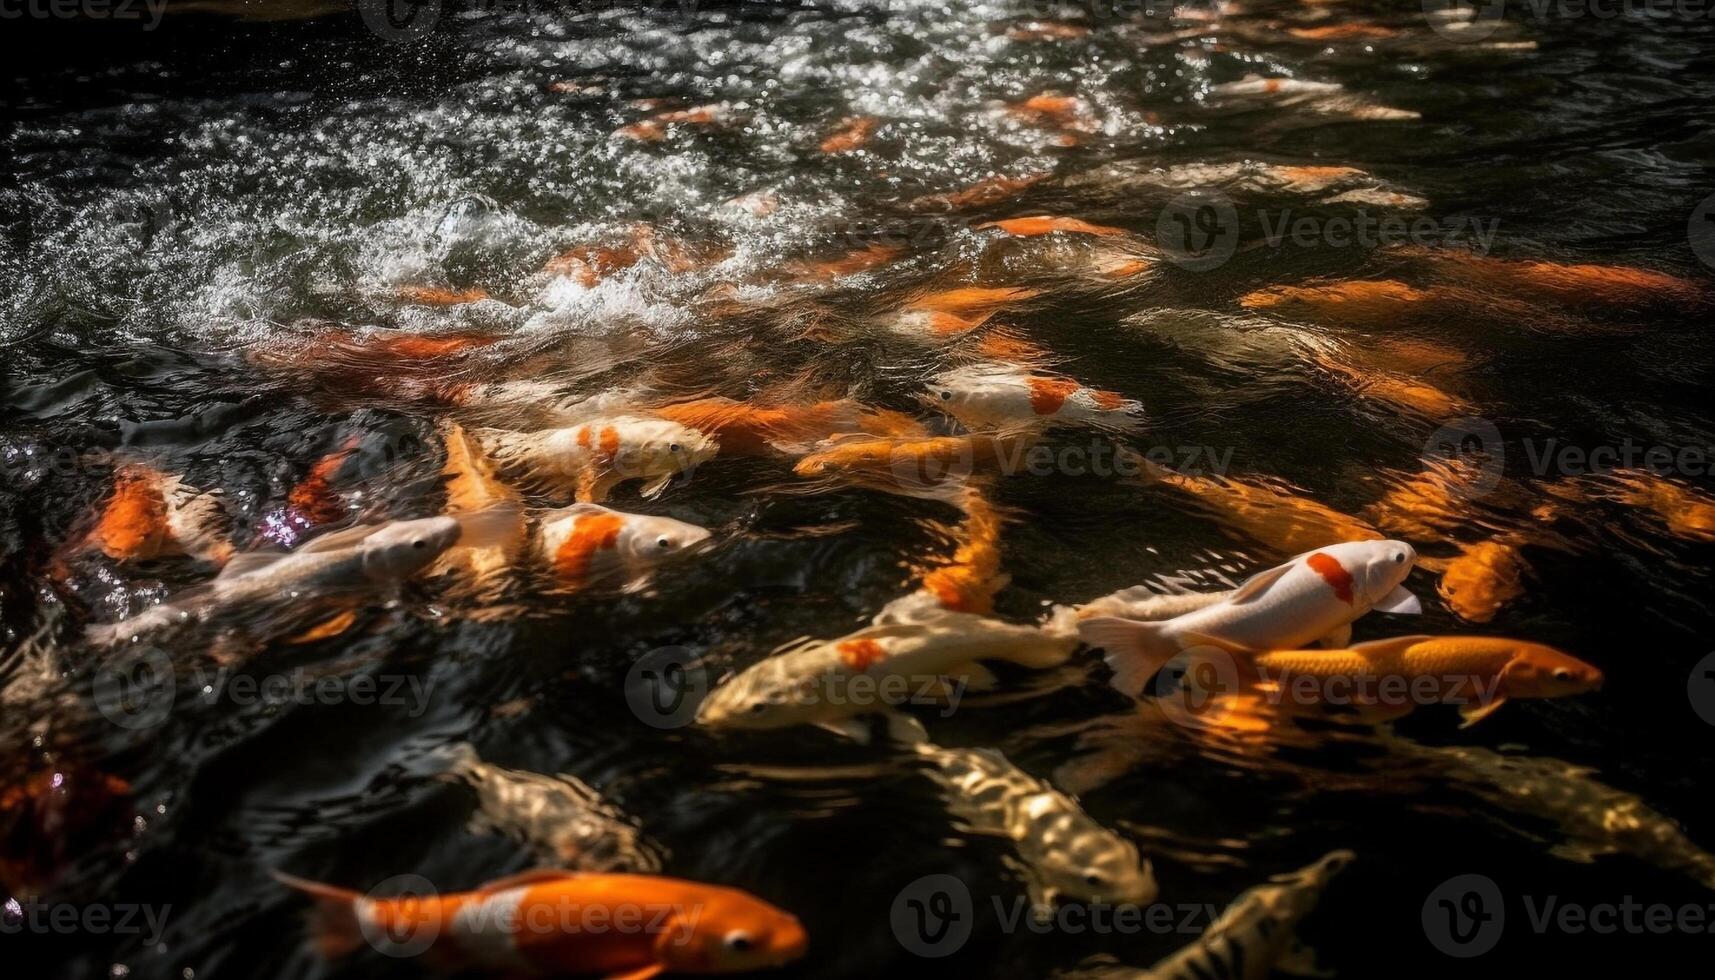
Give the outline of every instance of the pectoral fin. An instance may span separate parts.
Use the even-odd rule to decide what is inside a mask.
[[[862,745],[868,745],[871,740],[871,734],[869,726],[860,719],[848,718],[837,721],[830,721],[815,723],[817,727],[852,740]]]
[[[1241,604],[1255,599],[1266,591],[1268,587],[1278,580],[1292,568],[1291,562],[1260,572],[1248,579],[1226,599],[1229,603]]]
[[[1350,642],[1352,631],[1351,623],[1343,625],[1316,641],[1317,645],[1325,649],[1341,649],[1346,647]]]
[[[650,480],[644,484],[640,491],[640,496],[644,499],[652,499],[662,493],[672,481],[673,474],[669,473]]]
[[[1419,599],[1403,586],[1397,586],[1371,608],[1375,611],[1398,615],[1417,615],[1423,613],[1422,605]]]
[[[1498,696],[1486,703],[1473,703],[1462,705],[1459,710],[1464,720],[1460,728],[1467,728],[1484,719],[1505,704],[1507,699],[1503,696]]]

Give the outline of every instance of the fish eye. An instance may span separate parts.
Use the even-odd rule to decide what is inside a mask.
[[[1086,885],[1093,887],[1099,887],[1107,883],[1102,875],[1095,873],[1090,873],[1085,876],[1084,881]]]
[[[682,451],[682,445],[676,442],[669,445],[669,451],[673,453],[678,453]]]
[[[1396,552],[1392,557],[1392,561],[1396,564],[1402,564],[1405,560],[1405,554],[1402,552]]]
[[[767,707],[767,703],[763,701],[759,701],[751,704],[748,709],[749,713],[754,714],[760,714],[765,711]]]
[[[428,545],[426,540],[420,538],[412,540],[411,545],[413,549],[425,549]]]
[[[949,401],[953,397],[951,390],[942,390],[939,394],[940,398],[945,401]]]
[[[1572,679],[1572,672],[1567,668],[1562,667],[1554,670],[1552,674],[1553,678],[1557,681],[1565,682]]]
[[[672,541],[669,537],[663,536],[656,541],[658,547],[664,549],[670,548],[672,545]]]
[[[749,934],[741,931],[736,931],[726,935],[723,940],[724,944],[729,951],[740,953],[748,952],[754,948],[754,941]]]

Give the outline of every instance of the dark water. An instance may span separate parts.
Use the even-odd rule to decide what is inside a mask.
[[[1023,893],[998,842],[961,833],[914,763],[813,730],[726,736],[641,724],[624,697],[628,668],[651,649],[681,645],[725,672],[799,635],[838,636],[911,587],[905,564],[934,560],[956,515],[939,503],[856,489],[797,494],[790,459],[716,460],[648,504],[627,487],[613,503],[714,528],[714,551],[663,571],[646,593],[565,596],[522,590],[497,617],[413,588],[333,641],[267,647],[242,669],[410,676],[431,693],[412,706],[206,704],[185,684],[167,721],[144,731],[116,728],[92,710],[83,623],[111,620],[208,577],[195,564],[81,565],[68,584],[48,579],[53,554],[99,506],[115,459],[140,459],[222,493],[243,547],[317,459],[355,434],[363,447],[339,480],[356,520],[435,514],[438,410],[310,372],[263,370],[246,355],[315,321],[513,337],[471,377],[559,377],[580,394],[640,381],[747,398],[806,374],[868,403],[914,412],[922,379],[960,354],[892,341],[860,326],[917,286],[959,282],[986,239],[969,225],[1023,214],[1067,214],[1155,239],[1169,191],[1078,178],[1120,160],[1156,167],[1237,160],[1359,168],[1420,199],[1437,222],[1496,221],[1495,256],[1644,267],[1707,283],[1686,233],[1695,207],[1715,189],[1715,32],[1706,18],[1520,16],[1495,37],[1537,47],[1488,51],[1432,33],[1418,7],[1260,5],[1227,11],[1205,37],[1167,37],[1215,16],[1200,6],[1178,21],[1094,8],[1086,37],[1028,44],[999,32],[1044,10],[992,5],[896,3],[884,8],[533,9],[452,16],[422,41],[383,43],[349,15],[264,24],[174,15],[153,33],[89,24],[22,24],[7,88],[0,322],[0,596],[9,648],[45,627],[61,684],[40,683],[12,656],[4,762],[8,782],[58,770],[83,787],[110,773],[129,784],[129,800],[39,835],[14,828],[6,843],[59,872],[31,893],[60,902],[171,905],[161,942],[92,933],[3,936],[30,976],[407,976],[421,967],[372,956],[329,968],[301,948],[300,904],[266,877],[275,867],[361,889],[408,871],[457,890],[533,865],[522,848],[464,830],[470,799],[433,777],[439,747],[463,740],[508,767],[577,774],[632,814],[670,850],[669,873],[742,887],[800,915],[813,938],[806,977],[925,971],[1039,977],[1100,954],[1145,967],[1189,936],[1007,933],[988,915],[954,958],[930,963],[904,951],[888,924],[893,896],[920,875],[950,871],[967,880],[981,908]],[[1576,864],[1549,853],[1559,831],[1462,790],[1422,762],[1356,736],[1220,750],[1132,714],[1086,651],[1087,679],[1037,697],[923,718],[942,745],[995,746],[1037,776],[1078,775],[1084,808],[1152,856],[1165,903],[1215,903],[1338,846],[1358,852],[1304,932],[1340,975],[1507,975],[1709,950],[1708,936],[1533,935],[1516,897],[1707,904],[1715,897],[1689,878],[1621,854]],[[1407,333],[1469,354],[1460,390],[1507,440],[1508,474],[1543,500],[1523,443],[1710,447],[1708,316],[1666,304],[1606,304],[1564,320],[1560,306],[1459,309],[1425,322],[1353,326],[1252,315],[1237,298],[1275,283],[1420,274],[1370,249],[1320,242],[1244,248],[1213,272],[1172,266],[1140,288],[1062,289],[1005,320],[1076,379],[1144,400],[1152,423],[1134,445],[1230,452],[1231,473],[1286,478],[1323,503],[1354,513],[1386,490],[1385,471],[1413,472],[1436,423],[1357,397],[1305,362],[1301,340]],[[1589,766],[1715,846],[1701,784],[1715,753],[1687,698],[1687,673],[1709,650],[1708,545],[1677,540],[1637,509],[1590,502],[1554,528],[1572,548],[1531,547],[1527,591],[1485,628],[1569,649],[1607,672],[1601,694],[1513,704],[1472,730],[1432,709],[1398,726],[1418,743],[1505,747]],[[992,496],[1018,516],[1005,534],[999,614],[1015,620],[1173,572],[1255,568],[1280,557],[1157,491],[1060,473],[999,481]],[[647,262],[590,290],[543,285],[544,260],[638,222],[730,256],[677,275]],[[1420,908],[1437,883],[1462,871],[1489,874],[1513,900],[1502,944],[1476,960],[1448,960],[1425,939]],[[897,262],[758,313],[724,317],[697,299],[726,283],[766,300],[788,262],[835,257],[888,232],[906,245]],[[1251,73],[1325,81],[1420,119],[1358,121],[1275,101],[1223,102],[1209,88]],[[677,129],[657,144],[614,139],[641,97],[731,105],[747,122]],[[1081,96],[1099,123],[1070,147],[992,107],[1050,90]],[[906,205],[996,174],[1053,174],[1014,198],[941,218]],[[396,284],[484,288],[500,302],[440,308],[394,302]],[[1267,191],[1239,195],[1246,244],[1264,237],[1256,212],[1347,213]],[[826,157],[815,146],[851,114],[883,120],[865,152]],[[1392,24],[1398,35],[1369,41],[1295,38],[1292,25]],[[1027,249],[988,273],[990,282],[1054,283],[1056,271]],[[1435,576],[1420,569],[1408,584],[1428,601],[1420,632],[1469,630],[1433,599]],[[722,204],[765,187],[780,203],[764,218]],[[211,653],[203,636],[173,650],[188,665]],[[549,90],[568,79],[602,86],[584,95]],[[1373,616],[1359,637],[1399,630]]]

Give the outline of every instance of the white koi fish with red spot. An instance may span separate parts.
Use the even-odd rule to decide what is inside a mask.
[[[1400,614],[1420,614],[1421,602],[1402,586],[1417,558],[1411,546],[1397,540],[1344,542],[1321,548],[1258,574],[1218,602],[1165,621],[1146,622],[1109,616],[1087,619],[1079,624],[1079,635],[1090,646],[1106,650],[1106,660],[1114,672],[1113,686],[1135,696],[1166,663],[1183,651],[1201,645],[1245,653],[1305,647],[1319,640],[1340,646],[1349,639],[1351,622],[1372,610]]]
[[[951,415],[968,428],[975,431],[1057,422],[1092,423],[1125,430],[1136,430],[1142,423],[1143,404],[1113,392],[1090,388],[1070,379],[1034,373],[1008,364],[979,364],[943,373],[932,380],[921,400]]]
[[[631,580],[628,586],[640,584],[650,571],[663,561],[705,542],[711,535],[707,529],[666,517],[624,513],[594,504],[581,503],[546,514],[537,529],[537,552],[557,582],[577,589],[604,578],[622,574]]]

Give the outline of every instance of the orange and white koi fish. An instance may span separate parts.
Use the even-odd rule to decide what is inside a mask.
[[[1449,610],[1464,620],[1476,623],[1490,622],[1502,606],[1525,593],[1521,577],[1531,569],[1514,541],[1498,538],[1460,545],[1460,553],[1452,559],[1425,563],[1426,567],[1439,566],[1441,572],[1438,593]]]
[[[1510,699],[1565,697],[1600,688],[1604,676],[1598,668],[1546,645],[1499,637],[1413,635],[1373,641],[1338,650],[1277,650],[1256,655],[1249,663],[1268,686],[1275,688],[1296,708],[1300,698],[1309,698],[1308,706],[1314,706],[1331,687],[1323,684],[1294,684],[1294,678],[1337,679],[1354,685],[1339,684],[1341,699],[1356,691],[1372,717],[1399,717],[1410,712],[1420,698],[1458,705],[1466,727],[1487,717]],[[1383,678],[1400,678],[1409,686],[1413,700],[1391,704],[1375,701],[1380,692],[1362,689]]]
[[[1219,189],[1232,193],[1265,193],[1320,194],[1336,188],[1349,188],[1374,185],[1378,179],[1358,168],[1329,165],[1285,165],[1256,161],[1185,163],[1169,168],[1145,168],[1132,162],[1112,164],[1068,178],[1065,182],[1068,187],[1095,187],[1123,190],[1136,186],[1173,190]]]
[[[1251,74],[1238,81],[1217,84],[1211,88],[1209,94],[1218,98],[1248,98],[1285,96],[1326,95],[1342,91],[1344,87],[1338,83],[1279,77],[1264,77]]]
[[[430,306],[445,306],[464,305],[490,299],[486,290],[476,287],[461,290],[448,288],[418,285],[402,285],[395,288],[395,294],[400,301],[408,304]]]
[[[442,424],[442,433],[446,459],[442,470],[447,498],[446,512],[458,515],[485,515],[480,534],[470,527],[459,543],[446,550],[428,572],[432,576],[450,572],[480,590],[496,587],[504,574],[516,568],[526,539],[526,521],[523,502],[517,491],[500,481],[492,464],[461,425],[449,421]]]
[[[579,502],[601,502],[619,485],[630,480],[645,480],[642,494],[646,499],[659,495],[674,477],[714,457],[719,447],[713,437],[668,420],[614,415],[569,427],[533,432],[516,432],[493,429],[479,430],[474,434],[486,453],[495,461],[502,473],[513,470],[536,485],[572,487]]]
[[[845,118],[819,145],[819,152],[830,155],[850,152],[860,149],[868,144],[879,123],[877,118],[869,116]]]
[[[797,262],[789,265],[788,270],[795,279],[823,282],[861,273],[893,261],[905,252],[904,246],[873,243],[837,258],[818,262]]]
[[[265,344],[251,352],[250,360],[268,367],[309,370],[322,373],[395,371],[426,366],[415,362],[441,361],[494,345],[502,340],[502,336],[470,332],[427,334],[391,329],[371,328],[359,331],[335,328],[318,330],[308,337],[296,336]]]
[[[779,195],[771,189],[763,188],[748,193],[736,196],[724,202],[723,206],[748,214],[755,218],[765,218],[777,212],[781,202]]]
[[[1278,487],[1258,481],[1224,477],[1204,477],[1178,473],[1138,456],[1137,461],[1148,481],[1186,494],[1219,523],[1241,535],[1261,543],[1282,554],[1302,553],[1335,542],[1381,538],[1382,534],[1366,522],[1291,491],[1283,485]]]
[[[1004,104],[1002,108],[1006,115],[1024,124],[1040,128],[1058,130],[1061,134],[1059,142],[1063,145],[1074,145],[1078,140],[1076,134],[1090,134],[1098,131],[1101,125],[1091,106],[1084,99],[1052,92],[1038,94],[1018,102]]]
[[[1402,210],[1421,210],[1428,207],[1429,201],[1423,197],[1413,194],[1381,187],[1362,187],[1345,190],[1322,199],[1323,204],[1349,204],[1368,207]]]
[[[664,517],[625,513],[588,503],[580,503],[544,515],[537,529],[536,548],[538,556],[557,582],[575,590],[619,574],[627,578],[626,588],[638,587],[659,564],[694,548],[711,538],[706,528]]]
[[[1376,40],[1397,37],[1400,33],[1397,29],[1376,23],[1354,22],[1342,24],[1307,27],[1290,27],[1285,31],[1289,36],[1302,40],[1317,42],[1355,40]]]
[[[614,275],[649,259],[674,275],[688,272],[717,260],[721,253],[712,249],[700,249],[675,237],[664,235],[648,224],[639,222],[630,227],[623,242],[615,244],[580,244],[550,259],[542,268],[545,273],[570,279],[585,288],[593,288]]]
[[[1007,364],[977,364],[942,373],[931,380],[922,401],[953,416],[969,430],[980,431],[1067,422],[1104,425],[1133,431],[1142,425],[1143,404],[1112,392],[1089,388],[1069,379],[1033,373]]]
[[[804,956],[808,939],[797,918],[741,890],[671,878],[635,874],[538,870],[502,878],[474,891],[395,898],[368,897],[357,892],[276,873],[281,883],[307,895],[316,903],[310,925],[315,946],[329,959],[346,955],[368,942],[386,951],[425,945],[430,959],[452,970],[558,975],[600,975],[611,980],[646,980],[663,972],[694,974],[734,973],[780,966]],[[591,920],[611,924],[633,922],[636,927],[589,928]]]
[[[1648,307],[1668,303],[1693,306],[1708,302],[1712,293],[1705,285],[1654,270],[1595,264],[1565,264],[1542,260],[1518,260],[1490,257],[1463,250],[1409,247],[1396,251],[1423,261],[1440,274],[1465,284],[1475,284],[1521,298],[1575,305],[1594,303]]]
[[[957,314],[969,318],[981,315],[989,315],[1004,308],[1021,304],[1039,295],[1041,290],[1021,287],[992,287],[968,286],[916,294],[909,299],[906,309]]]
[[[1010,198],[1050,176],[1046,171],[1014,177],[998,175],[984,179],[962,190],[948,193],[924,195],[910,201],[908,206],[913,210],[942,210],[953,211],[994,205]]]
[[[96,548],[115,561],[145,561],[163,557],[185,555],[200,560],[221,563],[229,558],[234,550],[224,533],[225,514],[216,491],[203,492],[186,485],[180,477],[169,475],[144,464],[123,464],[115,473],[113,489],[93,527],[85,537],[83,547]]]
[[[647,118],[620,128],[615,132],[616,136],[641,142],[660,142],[667,137],[671,125],[683,125],[709,127],[730,125],[743,118],[743,114],[734,106],[723,103],[715,103],[685,109],[661,111]]]
[[[914,437],[927,435],[921,424],[907,415],[889,410],[868,408],[848,399],[815,402],[802,405],[755,406],[728,398],[712,397],[656,408],[657,415],[717,438],[722,454],[754,456],[779,452],[802,454],[817,442],[841,433],[865,433],[885,436]]]
[[[1015,237],[1032,237],[1058,233],[1091,235],[1101,237],[1126,236],[1131,234],[1123,228],[1094,224],[1075,218],[1061,216],[1039,215],[982,223],[975,226],[977,230],[993,228]]]
[[[1351,622],[1372,610],[1401,614],[1421,613],[1421,604],[1402,584],[1414,565],[1416,553],[1403,541],[1350,541],[1325,547],[1253,576],[1223,600],[1167,621],[1151,622],[1099,616],[1079,623],[1079,634],[1088,645],[1108,651],[1105,658],[1114,672],[1113,686],[1133,696],[1170,660],[1190,647],[1206,645],[1226,650],[1259,651],[1299,647],[1349,629]]]
[[[980,327],[993,315],[993,311],[984,312],[971,316],[962,316],[955,313],[932,310],[904,309],[884,318],[880,322],[888,331],[902,338],[922,344],[948,340],[961,337]]]
[[[1078,644],[1076,638],[967,613],[937,611],[903,622],[868,627],[834,640],[808,639],[783,647],[715,689],[699,706],[697,721],[709,727],[750,730],[816,725],[865,743],[869,740],[868,728],[856,719],[862,715],[889,711],[888,696],[902,702],[928,690],[955,702],[967,687],[986,690],[997,682],[979,660],[1005,660],[1040,670],[1064,663]],[[859,675],[876,682],[874,697],[848,697],[847,686]]]

